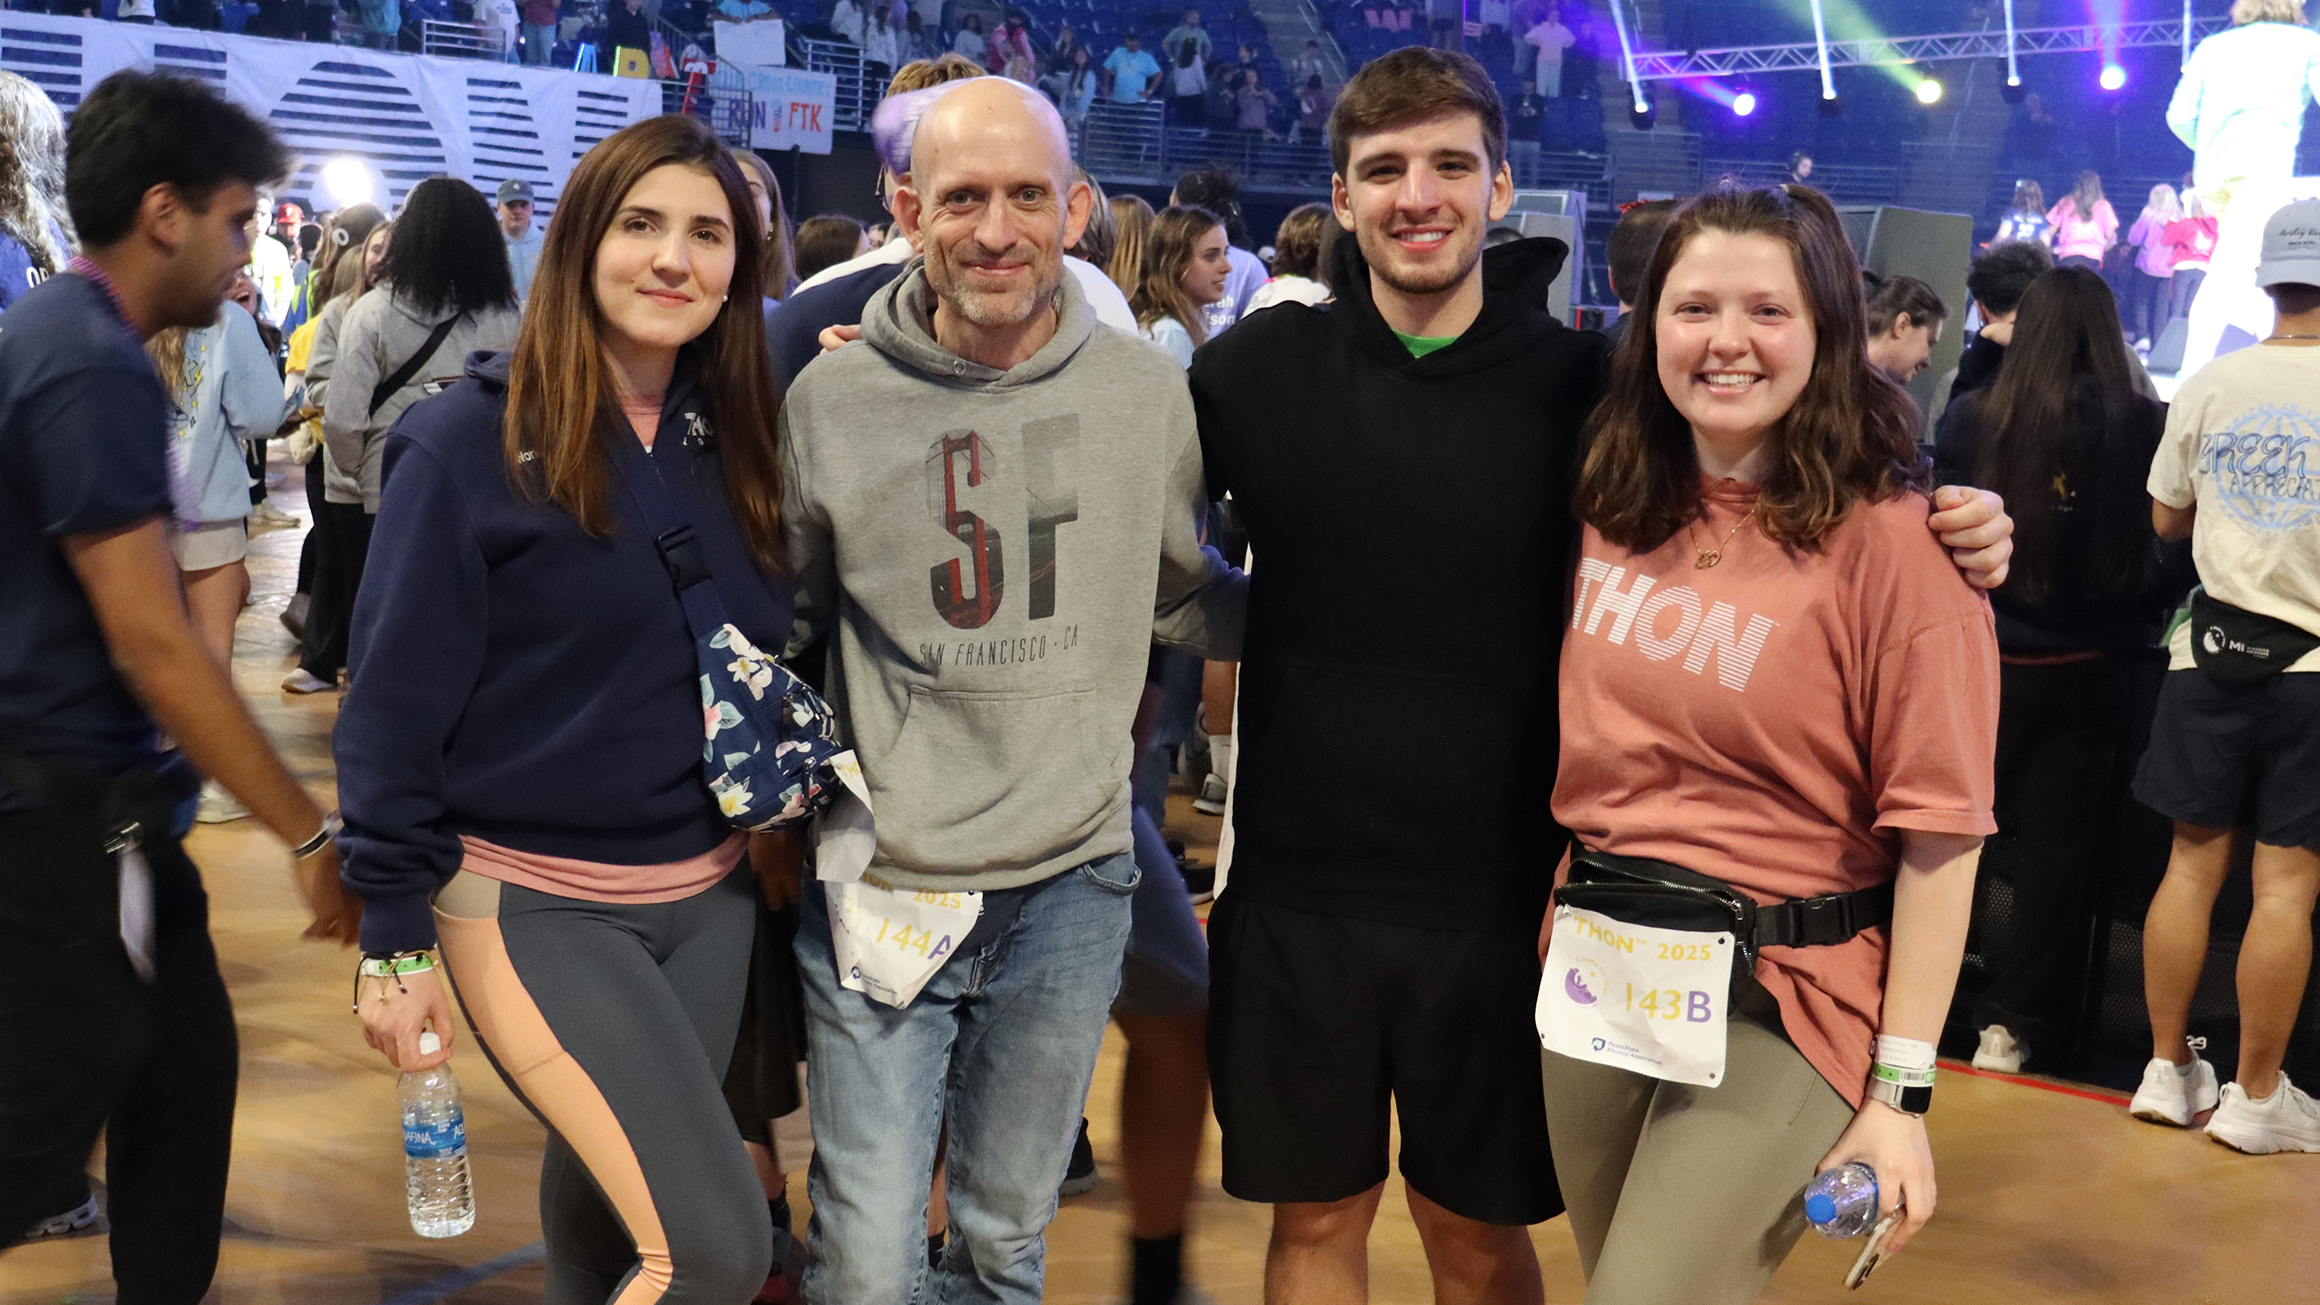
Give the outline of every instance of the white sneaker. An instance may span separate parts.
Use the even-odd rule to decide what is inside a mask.
[[[2026,1042],[2015,1037],[2005,1026],[1993,1024],[1982,1030],[1977,1048],[1971,1062],[1973,1069],[2013,1074],[2020,1073],[2029,1057],[2029,1052]]]
[[[1201,791],[1193,803],[1195,810],[1212,815],[1222,815],[1226,808],[1227,788],[1222,778],[1212,772],[1204,778]]]
[[[204,781],[195,816],[196,822],[204,824],[222,824],[246,818],[251,814],[248,808],[213,781]]]
[[[335,685],[314,675],[301,667],[294,670],[282,683],[282,689],[286,692],[294,694],[311,694],[335,689]]]
[[[2204,1037],[2186,1040],[2195,1057],[2190,1066],[2179,1068],[2166,1058],[2153,1058],[2147,1065],[2140,1085],[2129,1107],[2133,1118],[2187,1128],[2197,1114],[2216,1107],[2219,1099],[2217,1079],[2212,1065],[2196,1054],[2206,1046]]]
[[[301,519],[274,507],[270,502],[262,502],[254,506],[250,515],[253,522],[259,526],[278,528],[295,527],[301,523]]]
[[[26,1239],[66,1236],[91,1227],[97,1220],[98,1210],[96,1198],[92,1194],[84,1203],[72,1210],[38,1222],[26,1233]]]
[[[2212,1140],[2247,1154],[2268,1154],[2280,1152],[2320,1152],[2320,1103],[2296,1087],[2283,1072],[2270,1099],[2253,1100],[2236,1081],[2223,1086],[2220,1103],[2205,1130]]]

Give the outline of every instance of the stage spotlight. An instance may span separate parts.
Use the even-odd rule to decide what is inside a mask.
[[[2018,79],[2011,79],[2001,86],[2001,100],[2008,105],[2018,105],[2022,103],[2027,93]]]
[[[356,204],[371,202],[376,194],[369,166],[359,159],[342,156],[326,162],[320,173],[321,187],[339,209]]]
[[[1631,126],[1638,131],[1651,131],[1656,121],[1656,103],[1645,101],[1638,107],[1631,107],[1630,112]]]
[[[1933,106],[1943,97],[1943,87],[1939,81],[1929,76],[1919,81],[1915,89],[1915,96],[1920,105]]]
[[[2097,81],[2104,91],[2113,92],[2120,90],[2128,79],[2125,69],[2117,63],[2105,64]]]
[[[1819,114],[1824,117],[1833,118],[1841,116],[1843,109],[1841,98],[1832,93],[1824,93],[1818,104]]]
[[[1737,117],[1747,117],[1753,114],[1758,106],[1758,98],[1752,91],[1742,90],[1734,98],[1731,105],[1731,110]]]

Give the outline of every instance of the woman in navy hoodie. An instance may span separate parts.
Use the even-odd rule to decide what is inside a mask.
[[[762,648],[781,648],[792,624],[791,593],[779,556],[776,390],[763,361],[759,229],[743,172],[702,123],[671,115],[631,126],[597,145],[572,174],[544,240],[538,278],[512,355],[473,354],[461,383],[413,407],[386,439],[386,481],[353,632],[352,680],[335,736],[349,886],[365,899],[358,1001],[366,1038],[403,1071],[432,1067],[452,1054],[450,1007],[429,953],[437,945],[491,1063],[552,1130],[541,1175],[550,1302],[748,1302],[766,1280],[771,1245],[758,1187],[719,1089],[737,1029],[755,917],[743,846],[703,781],[703,716],[693,639],[650,530],[614,462],[660,477],[694,529],[731,621]],[[422,1053],[422,1028],[442,1045]]]

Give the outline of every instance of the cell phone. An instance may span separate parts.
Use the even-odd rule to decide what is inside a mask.
[[[1882,1260],[1885,1247],[1904,1217],[1904,1207],[1897,1206],[1893,1212],[1882,1218],[1872,1231],[1868,1242],[1844,1279],[1844,1284],[1848,1289],[1857,1290],[1863,1285]]]

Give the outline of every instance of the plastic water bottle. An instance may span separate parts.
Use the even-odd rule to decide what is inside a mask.
[[[457,1079],[447,1063],[422,1072],[401,1074],[398,1085],[406,1164],[408,1213],[414,1230],[425,1238],[447,1238],[464,1234],[474,1226],[475,1215],[464,1129],[464,1118]],[[420,1034],[419,1048],[422,1055],[432,1055],[442,1046],[439,1036],[432,1031]]]
[[[1806,1216],[1817,1233],[1832,1239],[1845,1239],[1859,1236],[1871,1230],[1878,1220],[1879,1198],[1877,1181],[1873,1169],[1864,1163],[1854,1162],[1817,1175],[1805,1188],[1804,1203]]]

